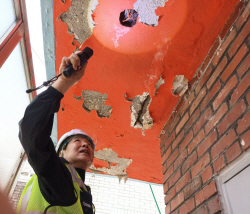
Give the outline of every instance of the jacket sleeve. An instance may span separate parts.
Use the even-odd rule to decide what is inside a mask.
[[[59,111],[60,102],[63,97],[64,96],[53,87],[49,87],[48,89],[37,96],[27,107],[23,118],[19,123],[19,138],[28,158],[30,164],[38,177],[40,189],[45,199],[51,204],[66,205],[64,204],[70,205],[75,202],[75,196],[71,176],[66,166],[62,163],[57,155],[52,141],[50,137],[53,123],[54,113]]]

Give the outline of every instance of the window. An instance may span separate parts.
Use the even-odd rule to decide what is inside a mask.
[[[217,182],[219,190],[221,197],[223,208],[225,211],[225,213],[232,214],[239,214],[237,213],[245,214],[249,213],[250,207],[249,199],[250,197],[250,152],[244,153],[241,157],[224,169],[217,178]]]
[[[0,89],[1,93],[0,97],[1,103],[0,109],[1,115],[0,134],[1,138],[0,145],[1,149],[0,154],[0,172],[1,176],[0,181],[0,190],[4,190],[7,195],[10,191],[24,155],[23,150],[18,138],[18,121],[22,118],[25,108],[36,95],[36,92],[28,95],[24,92],[28,88],[34,88],[35,84],[32,61],[32,60],[26,12],[25,0],[1,0],[0,15],[0,66],[1,80]]]

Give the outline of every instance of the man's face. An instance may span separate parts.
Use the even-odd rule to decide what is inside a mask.
[[[82,137],[76,136],[67,144],[66,150],[63,150],[63,156],[72,166],[86,170],[90,167],[93,162],[94,155],[94,151],[91,146],[91,143],[86,139]]]

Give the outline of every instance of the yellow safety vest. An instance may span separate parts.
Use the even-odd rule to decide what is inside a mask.
[[[50,204],[46,201],[41,192],[39,187],[37,174],[32,176],[32,177],[26,185],[23,191],[18,204],[16,211],[20,214],[44,214],[42,213],[51,214],[84,214],[82,208],[80,198],[81,187],[86,191],[88,190],[87,189],[84,183],[77,172],[74,167],[69,164],[65,164],[68,168],[71,174],[75,191],[76,189],[75,195],[77,199],[76,203],[70,206],[51,206],[50,208]],[[93,213],[95,213],[94,210],[94,206],[91,205],[93,209]]]

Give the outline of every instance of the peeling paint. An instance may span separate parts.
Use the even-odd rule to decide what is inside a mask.
[[[74,40],[76,40],[82,45],[86,39],[90,37],[92,34],[95,24],[93,20],[91,15],[92,15],[95,9],[98,4],[98,0],[72,0],[71,3],[71,7],[68,8],[68,12],[62,12],[58,18],[59,19],[60,19],[65,23],[67,24],[68,28],[68,32],[70,35],[74,35],[74,36],[72,43],[73,45],[74,43],[75,45]]]
[[[139,15],[139,22],[141,22],[144,24],[149,25],[155,27],[158,25],[159,18],[160,17],[156,15],[155,10],[159,7],[164,7],[166,2],[169,0],[146,0],[148,1],[141,0],[137,0],[135,4],[133,5],[135,10],[138,11]]]
[[[111,149],[109,149],[105,148],[105,149],[95,152],[95,158],[99,159],[100,160],[107,161],[109,165],[108,167],[96,168],[93,163],[89,169],[94,173],[108,173],[106,174],[117,176],[119,179],[120,181],[123,177],[125,183],[128,178],[128,175],[126,171],[127,167],[129,166],[133,159],[119,158],[117,153],[116,153]]]
[[[131,126],[137,129],[138,128],[139,128],[143,131],[142,132],[144,136],[144,131],[153,127],[153,120],[150,115],[149,112],[149,106],[152,100],[148,92],[144,92],[143,95],[139,95],[137,96],[133,99],[128,99],[128,101],[133,102],[131,106],[130,105],[131,113]]]
[[[114,28],[116,33],[116,37],[114,38],[112,38],[113,43],[115,47],[118,47],[119,45],[118,41],[120,37],[122,37],[130,31],[130,28],[129,28],[122,26],[118,26],[114,24]]]
[[[79,101],[83,99],[81,98],[84,98],[84,101],[82,106],[89,114],[92,110],[96,110],[98,116],[102,118],[103,117],[111,118],[110,117],[112,111],[112,107],[108,105],[104,105],[105,101],[106,101],[108,96],[106,93],[102,95],[100,92],[85,90],[82,91],[82,96],[74,96],[76,95],[72,96]]]
[[[172,84],[173,86],[172,92],[176,97],[179,93],[179,96],[181,96],[185,93],[188,88],[188,80],[183,76],[185,75],[176,75],[174,79]]]
[[[155,95],[159,88],[162,84],[166,84],[165,83],[164,79],[162,79],[161,75],[158,81],[155,86],[155,91],[153,96],[155,96]]]
[[[83,101],[82,96],[77,96],[73,95],[73,99],[74,98],[78,101],[82,101],[82,99]]]

